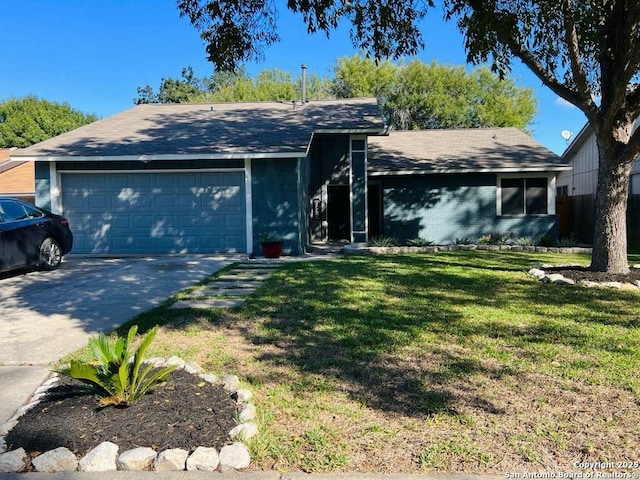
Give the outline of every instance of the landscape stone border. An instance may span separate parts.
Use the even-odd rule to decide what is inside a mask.
[[[467,244],[469,245],[436,245],[420,247],[414,246],[404,246],[374,247],[363,245],[356,245],[352,244],[344,247],[343,252],[347,254],[377,254],[400,253],[419,253],[434,252],[483,250],[490,251],[523,251],[549,253],[582,254],[591,254],[593,249],[586,247],[553,247],[533,246],[511,245],[507,244],[501,245]]]
[[[554,265],[548,264],[544,264],[536,267],[532,267],[527,274],[537,280],[548,283],[567,285],[578,285],[589,288],[609,288],[640,293],[640,280],[637,280],[632,283],[626,282],[609,281],[605,282],[598,282],[587,280],[581,280],[577,282],[575,280],[566,277],[560,273],[547,273],[547,270],[557,268],[584,268],[584,266],[576,264]],[[640,269],[640,264],[630,266],[633,269]]]
[[[224,375],[219,378],[213,374],[207,373],[195,362],[186,362],[180,358],[175,356],[165,359],[158,357],[146,359],[144,363],[149,363],[158,368],[171,365],[190,373],[213,385],[221,385],[238,405],[237,425],[229,432],[230,444],[221,448],[219,452],[214,448],[200,445],[192,453],[182,449],[169,449],[158,452],[149,447],[139,447],[118,454],[119,447],[111,442],[103,442],[80,458],[64,446],[43,453],[30,460],[23,447],[7,452],[4,438],[19,421],[19,417],[39,403],[49,389],[58,383],[58,373],[54,374],[38,388],[28,403],[19,409],[10,420],[0,427],[0,473],[16,473],[25,471],[31,466],[36,472],[51,473],[78,470],[88,472],[153,470],[158,471],[181,471],[185,470],[218,471],[222,472],[248,468],[251,460],[249,450],[244,442],[258,434],[258,429],[254,421],[256,417],[256,410],[251,400],[253,396],[251,391],[240,388],[239,378],[234,375]]]

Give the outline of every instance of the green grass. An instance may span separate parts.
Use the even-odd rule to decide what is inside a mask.
[[[564,468],[577,459],[602,460],[633,458],[640,429],[640,414],[637,407],[640,390],[640,294],[544,284],[525,275],[531,265],[543,263],[589,263],[585,256],[521,252],[459,251],[427,254],[347,257],[338,260],[287,264],[251,296],[243,307],[229,311],[174,311],[162,306],[133,319],[144,329],[157,323],[163,325],[150,354],[177,355],[199,362],[214,373],[237,373],[255,394],[261,435],[250,443],[256,468],[312,471],[401,471],[448,470],[501,473],[523,467],[536,470]],[[630,256],[631,263],[640,263],[640,258]]]

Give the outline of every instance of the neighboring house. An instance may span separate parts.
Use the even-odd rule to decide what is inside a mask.
[[[129,253],[244,252],[260,254],[260,238],[265,234],[283,238],[286,254],[302,254],[310,244],[332,241],[364,243],[372,236],[382,234],[406,238],[421,236],[438,242],[496,231],[513,232],[517,236],[538,236],[555,231],[554,202],[556,172],[564,168],[558,157],[515,129],[403,132],[387,132],[375,99],[348,99],[300,103],[266,103],[141,105],[11,154],[11,159],[35,163],[36,203],[68,217],[75,236],[75,253],[124,254]]]
[[[479,129],[437,130],[394,132],[385,137],[371,137],[369,145],[369,190],[380,203],[380,222],[383,226],[382,233],[403,239],[422,238],[438,243],[450,243],[458,239],[474,240],[487,233],[511,234],[515,237],[529,237],[536,240],[545,235],[557,236],[557,218],[555,214],[555,179],[557,174],[570,168],[560,157],[539,144],[516,128],[483,128]]]
[[[599,156],[595,136],[591,127],[588,122],[575,137],[562,155],[563,161],[571,165],[572,169],[561,173],[558,177],[556,184],[557,194],[560,198],[561,229],[572,233],[587,242],[591,242],[593,234],[593,220],[596,191],[597,187]],[[633,196],[640,195],[640,159],[637,159],[632,167],[630,178],[630,188],[629,193]],[[640,211],[640,203],[637,199],[629,202],[629,217],[637,218]],[[635,222],[628,222],[629,232],[633,238],[640,238],[640,226]]]
[[[16,149],[6,149],[0,149],[0,196],[9,196],[30,202],[34,201],[35,195],[34,162],[20,162],[10,161],[10,156]]]
[[[598,162],[599,156],[595,136],[591,127],[587,122],[562,155],[563,160],[571,165],[572,169],[558,176],[557,184],[558,194],[571,196],[590,195],[596,195],[598,171]],[[630,179],[630,194],[640,195],[640,158],[635,161],[632,169]]]

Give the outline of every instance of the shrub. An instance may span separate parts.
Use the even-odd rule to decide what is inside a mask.
[[[504,244],[512,237],[512,233],[504,234],[496,232],[492,232],[484,235],[479,238],[478,243],[484,245],[499,245]]]
[[[470,245],[474,243],[471,239],[464,237],[462,238],[456,238],[453,242],[457,245]]]
[[[535,244],[534,240],[530,237],[528,237],[524,236],[526,237],[521,237],[517,238],[515,242],[517,245],[524,246],[531,246],[535,245]]]
[[[141,370],[142,362],[146,351],[156,334],[157,326],[150,330],[142,340],[133,354],[129,350],[137,332],[137,326],[133,325],[130,329],[126,338],[118,337],[114,340],[102,333],[97,337],[90,338],[88,343],[95,359],[88,362],[73,360],[67,369],[61,370],[63,374],[90,384],[98,388],[101,406],[112,405],[127,406],[142,397],[152,387],[166,380],[168,374],[177,367],[169,366],[153,371],[153,365],[147,365]]]
[[[393,237],[381,236],[377,236],[369,239],[368,245],[372,247],[385,247],[396,246],[399,242]]]
[[[556,238],[549,235],[544,235],[538,240],[538,245],[546,247],[553,247],[558,245],[558,241]]]
[[[578,244],[578,240],[576,238],[574,233],[571,233],[569,236],[561,238],[558,242],[558,245],[562,247],[567,247],[574,246]]]
[[[413,246],[420,247],[430,246],[434,244],[434,242],[429,240],[417,237],[418,238],[409,239],[407,243],[408,243],[409,246]]]

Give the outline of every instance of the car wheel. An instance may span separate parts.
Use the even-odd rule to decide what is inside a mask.
[[[58,268],[62,261],[62,252],[59,244],[54,238],[47,238],[42,242],[40,249],[39,266],[46,270],[53,270]]]

